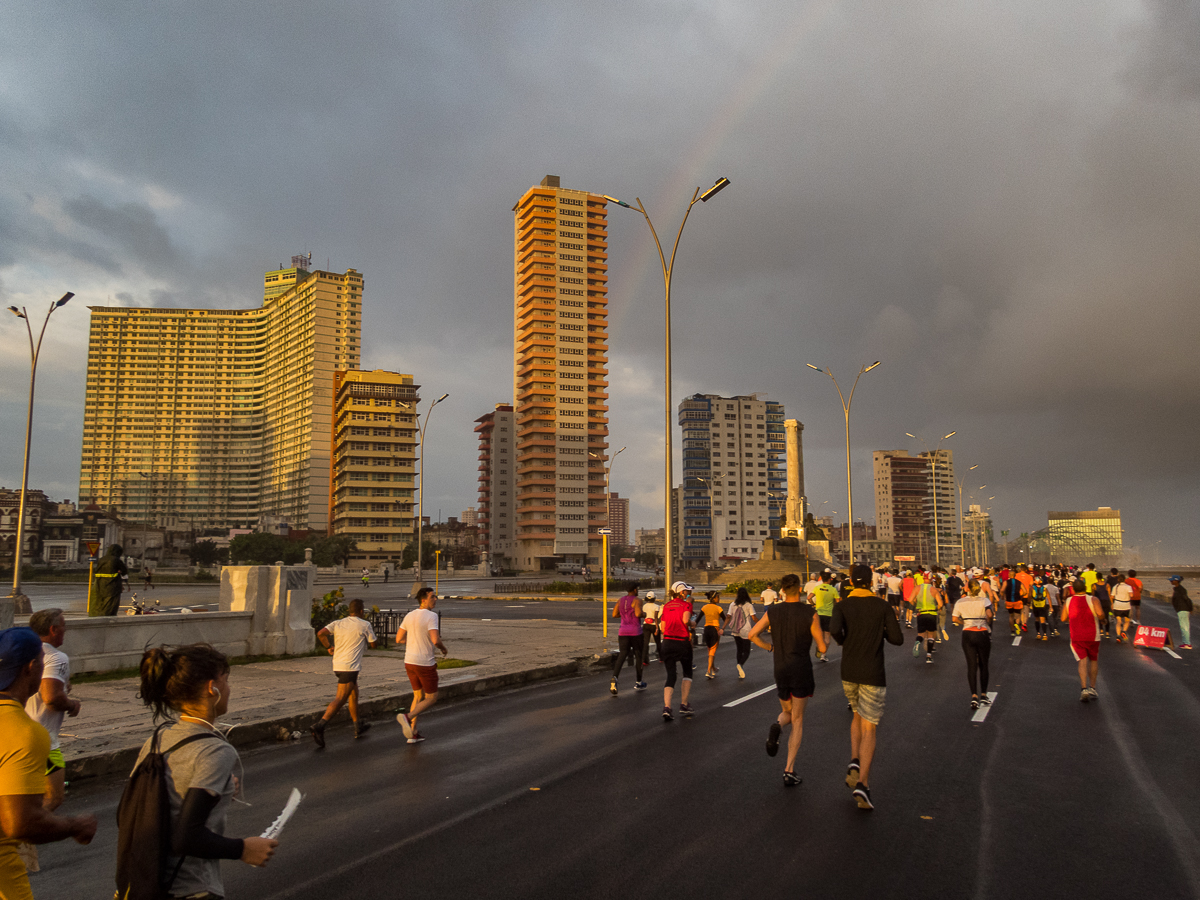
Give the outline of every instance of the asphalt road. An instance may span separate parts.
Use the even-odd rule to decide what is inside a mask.
[[[819,666],[797,768],[805,783],[789,789],[781,784],[783,757],[767,758],[762,744],[777,710],[766,653],[754,652],[744,682],[736,679],[731,642],[719,648],[720,676],[694,683],[694,719],[660,720],[662,672],[652,663],[647,692],[634,692],[627,672],[618,698],[608,694],[606,677],[577,678],[450,705],[422,717],[427,743],[408,746],[394,721],[382,721],[360,742],[343,728],[331,729],[323,753],[308,742],[257,749],[244,755],[248,807],[234,806],[230,834],[257,833],[272,821],[294,784],[307,795],[273,862],[263,871],[223,862],[228,898],[499,897],[765,897],[794,892],[827,897],[1037,898],[1079,893],[1090,898],[1200,897],[1200,858],[1194,812],[1200,805],[1193,747],[1200,741],[1200,677],[1195,657],[1103,644],[1098,702],[1082,704],[1066,637],[1013,647],[1000,631],[993,646],[991,690],[997,694],[984,722],[973,722],[957,633],[929,667],[903,647],[888,651],[889,690],[872,784],[875,812],[857,810],[842,779],[849,754],[847,713],[835,662]],[[42,848],[43,873],[34,878],[36,896],[69,899],[109,896],[115,845],[114,811],[121,784],[84,783],[71,792],[64,812],[94,811],[103,827],[91,847],[62,844]],[[1167,625],[1170,613],[1148,606],[1146,621]]]

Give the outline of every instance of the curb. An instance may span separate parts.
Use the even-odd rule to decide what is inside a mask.
[[[497,692],[514,686],[549,680],[585,675],[594,667],[611,667],[611,657],[600,654],[564,663],[447,684],[439,689],[439,702],[448,702]],[[244,748],[267,742],[291,741],[293,732],[307,733],[313,724],[323,715],[324,706],[317,711],[235,725],[226,736],[233,747]],[[135,764],[143,742],[139,740],[136,745],[83,757],[68,759],[66,766],[66,777],[69,782],[115,774],[127,775]],[[411,691],[377,698],[359,704],[361,718],[369,720],[391,716],[401,706],[411,703],[413,695]],[[340,713],[330,728],[346,727],[349,723],[348,715],[343,717]]]

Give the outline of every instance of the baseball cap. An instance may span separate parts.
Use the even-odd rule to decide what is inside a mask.
[[[682,581],[678,581],[672,584],[671,589],[672,592],[679,593],[687,591],[692,591],[693,589],[692,585]]]
[[[656,599],[656,594],[652,591],[646,593],[645,598],[647,600],[652,600]]]
[[[1173,575],[1167,580],[1170,582],[1182,582],[1182,577],[1177,575]]]
[[[6,690],[16,679],[24,668],[40,654],[43,640],[29,627],[14,627],[0,631],[0,690]]]

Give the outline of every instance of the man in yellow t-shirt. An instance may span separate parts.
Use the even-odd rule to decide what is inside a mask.
[[[25,703],[40,687],[43,671],[41,638],[29,628],[11,628],[0,631],[0,900],[33,900],[26,871],[17,849],[20,841],[38,844],[73,838],[81,844],[89,844],[98,826],[94,816],[59,817],[43,807],[46,765],[50,750],[50,738],[45,728],[31,719],[24,710]]]

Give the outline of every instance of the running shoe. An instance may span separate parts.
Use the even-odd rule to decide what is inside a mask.
[[[637,691],[641,691],[647,689],[647,683],[644,681],[639,681],[634,683],[634,689]]]
[[[746,676],[745,672],[742,666],[739,664],[737,667],[739,675],[739,679],[744,679]]]
[[[1091,695],[1090,691],[1086,688],[1081,690],[1080,701],[1086,703],[1091,699]]]
[[[406,738],[411,739],[414,735],[415,731],[406,713],[401,711],[397,716],[397,721],[401,726]]]
[[[990,706],[991,701],[986,692],[985,694],[980,695],[979,700],[981,706]]]
[[[354,735],[355,739],[359,738],[371,728],[371,723],[367,722],[361,722],[359,723],[355,723],[355,731]]]
[[[316,744],[319,749],[324,749],[325,745],[324,733],[325,727],[324,720],[320,720],[310,728],[313,737]]]
[[[874,806],[871,800],[869,788],[865,785],[859,783],[855,788],[853,792],[853,796],[857,804],[858,808],[865,810],[873,810]]]
[[[860,768],[857,761],[853,761],[848,765],[845,781],[846,785],[852,789],[858,785],[860,774]]]
[[[670,707],[664,707],[662,714],[662,719],[665,721],[670,721],[674,719],[672,711]]]
[[[426,740],[424,736],[419,733],[414,731],[412,736],[407,739],[407,744],[416,744],[422,742]]]
[[[783,774],[783,782],[785,786],[793,786],[801,784],[802,779],[794,773],[785,771]]]
[[[925,664],[933,664],[933,660],[932,653],[927,653],[925,662],[927,663]]]
[[[770,726],[768,738],[766,744],[766,751],[769,757],[774,757],[778,754],[779,743],[782,730],[781,726],[777,721]]]
[[[1098,700],[1098,695],[1097,691],[1093,688],[1087,688],[1088,692],[1092,700]]]
[[[705,677],[708,679],[713,679],[715,678],[715,674],[707,671]]]
[[[819,653],[815,656],[817,660],[822,663],[828,663],[828,657],[823,653]]]
[[[977,710],[979,707],[979,700],[977,696],[973,695],[971,699],[971,706],[972,710]]]
[[[919,638],[918,640],[914,642],[912,655],[916,658],[919,658],[921,647],[922,642]]]
[[[911,629],[912,626],[911,621],[906,621],[905,626],[907,628]]]
[[[688,704],[681,704],[680,710],[682,715],[686,717],[689,717],[694,714],[694,709]]]
[[[1189,650],[1194,649],[1190,643],[1180,644],[1179,649]]]
[[[613,696],[617,696],[618,692],[617,681],[613,680],[610,684],[610,691]]]

